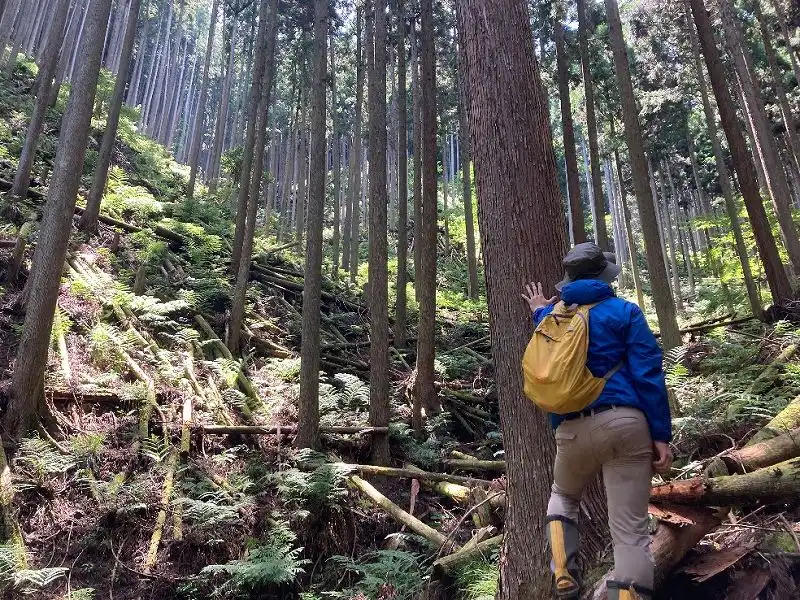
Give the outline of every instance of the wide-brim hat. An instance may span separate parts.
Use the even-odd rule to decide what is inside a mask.
[[[569,251],[562,261],[565,271],[565,278],[554,286],[559,292],[565,285],[581,279],[595,279],[610,283],[618,277],[622,269],[616,262],[616,254],[609,252],[604,252],[595,244],[591,242],[585,242],[577,245]]]

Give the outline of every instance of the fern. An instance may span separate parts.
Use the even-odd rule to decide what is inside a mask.
[[[142,443],[142,453],[157,463],[163,462],[166,458],[170,451],[170,443],[162,438],[164,437],[152,435]]]
[[[72,600],[94,600],[96,590],[93,588],[82,588],[72,591],[70,598]]]
[[[69,569],[64,567],[56,567],[34,570],[25,569],[15,572],[12,576],[12,589],[26,595],[33,594],[40,592],[44,589],[65,576]]]
[[[296,537],[292,531],[284,526],[276,526],[268,533],[266,540],[254,542],[249,549],[244,559],[231,561],[223,565],[208,565],[201,570],[201,576],[226,575],[229,579],[219,591],[229,598],[232,594],[251,593],[272,585],[289,584],[305,571],[303,567],[308,564],[308,560],[300,558],[303,549],[294,545]]]
[[[230,525],[239,521],[239,511],[248,503],[243,503],[231,505],[227,504],[226,495],[219,493],[210,492],[202,495],[200,499],[181,498],[172,503],[183,506],[183,518],[192,523],[198,528],[207,529],[223,525]]]
[[[19,453],[16,459],[17,464],[32,475],[40,484],[44,484],[50,476],[64,473],[76,465],[74,456],[62,454],[52,447],[49,442],[37,436],[23,439],[20,445]]]
[[[327,592],[328,597],[348,599],[361,594],[371,598],[390,597],[396,600],[414,600],[425,588],[425,580],[429,574],[427,568],[423,567],[422,558],[411,552],[396,550],[382,550],[363,556],[358,562],[346,556],[333,556],[330,560],[344,569],[356,575],[359,579],[356,585],[340,592]]]
[[[311,471],[303,471],[296,469],[289,469],[269,476],[277,486],[279,492],[286,503],[307,511],[317,514],[324,509],[334,507],[346,494],[345,480],[348,472],[324,461],[324,457],[308,451],[304,451],[299,454],[298,462],[305,464]]]

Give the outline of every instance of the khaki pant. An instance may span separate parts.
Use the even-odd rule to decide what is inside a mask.
[[[577,524],[582,493],[595,476],[602,470],[608,501],[608,516],[614,551],[614,580],[653,589],[654,566],[649,549],[648,508],[652,471],[653,449],[648,424],[643,413],[635,408],[619,407],[593,415],[563,422],[555,432],[557,451],[554,468],[554,481],[547,512],[550,522],[554,518]],[[577,548],[567,548],[570,554],[577,554]]]

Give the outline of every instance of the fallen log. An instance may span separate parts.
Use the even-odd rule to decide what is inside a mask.
[[[259,435],[282,434],[293,434],[297,432],[297,426],[287,426],[283,427],[275,426],[220,426],[215,425],[201,427],[202,432],[208,434],[225,435],[236,434]],[[339,434],[388,433],[389,427],[351,426],[319,426],[320,433]]]
[[[741,474],[770,466],[800,456],[800,427],[781,435],[766,440],[762,442],[734,450],[714,460],[706,469],[706,473],[720,473],[718,460],[722,462],[726,470],[725,474]]]
[[[154,225],[150,230],[157,236],[169,241],[178,246],[182,246],[186,244],[187,240],[184,236],[165,227],[160,225]],[[146,229],[105,215],[100,214],[97,219],[103,224],[123,230],[129,233],[135,233],[147,230]],[[75,213],[82,215],[85,211],[84,207],[76,206]]]
[[[166,467],[167,469],[162,490],[162,494],[159,511],[157,515],[155,527],[151,536],[150,542],[143,566],[144,573],[149,574],[156,563],[158,549],[162,538],[167,515],[167,511],[169,507],[173,489],[173,485],[177,460],[177,455],[173,450],[168,457]]]
[[[722,515],[709,509],[683,506],[685,507],[670,507],[675,512],[690,520],[694,524],[682,527],[660,522],[655,534],[651,539],[650,549],[655,565],[655,585],[656,589],[661,586],[667,577],[689,551],[708,533],[720,524]],[[612,572],[608,572],[596,585],[592,600],[607,600],[606,582],[611,578]]]
[[[468,504],[470,500],[470,495],[472,491],[470,487],[447,481],[432,481],[425,479],[420,479],[424,487],[450,499],[457,504]],[[406,464],[404,469],[418,473],[425,473],[422,469],[410,464]]]
[[[701,477],[672,482],[651,488],[651,502],[661,503],[722,506],[760,503],[764,504],[788,502],[794,500],[800,492],[800,459],[794,458],[783,462],[745,474],[707,478]]]
[[[441,463],[445,466],[453,469],[475,471],[486,471],[499,472],[503,473],[506,469],[506,465],[505,461],[484,460],[472,459],[444,459]]]
[[[772,419],[758,432],[753,436],[746,446],[754,445],[758,443],[763,442],[795,428],[800,427],[800,395],[798,395],[779,413]]]
[[[263,283],[272,284],[297,293],[302,293],[304,289],[304,284],[293,281],[269,272],[269,270],[257,264],[253,264],[251,270],[251,277]],[[358,312],[364,310],[364,307],[337,296],[328,292],[322,291],[321,296],[324,301],[331,302],[336,302],[349,309]]]
[[[426,480],[435,482],[440,481],[456,483],[472,486],[488,487],[491,483],[491,481],[442,473],[436,473],[411,469],[407,469],[369,465],[364,465],[344,463],[333,463],[333,465],[341,469],[366,475]]]
[[[433,565],[434,571],[440,574],[451,574],[462,566],[467,564],[472,561],[482,557],[487,557],[491,552],[500,547],[503,539],[503,534],[501,534],[479,543],[442,557],[435,561]]]
[[[5,249],[9,248],[13,248],[17,245],[17,240],[15,239],[0,239],[0,248],[4,248]]]
[[[757,392],[760,384],[773,379],[781,367],[792,358],[800,346],[798,343],[792,343],[785,348],[757,377],[748,388],[748,393],[753,394]]]
[[[693,326],[688,327],[680,330],[680,334],[685,334],[705,332],[722,327],[728,327],[743,324],[757,319],[753,316],[751,316],[741,318],[723,322],[718,322]],[[661,335],[660,332],[655,332],[654,335],[659,339]]]
[[[29,187],[27,194],[28,197],[42,202],[45,198],[45,194],[37,189]],[[0,191],[6,192],[10,191],[13,187],[13,182],[8,181],[0,178]]]
[[[118,394],[109,390],[88,390],[84,391],[79,389],[74,390],[70,389],[45,389],[45,396],[52,401],[69,402],[76,402],[88,404],[120,404],[124,401]]]
[[[433,545],[437,548],[453,549],[453,543],[448,538],[438,531],[419,520],[395,504],[370,484],[356,475],[350,477],[350,480],[371,502],[385,511],[397,521],[415,533],[425,538]]]

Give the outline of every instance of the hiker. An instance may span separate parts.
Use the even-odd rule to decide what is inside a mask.
[[[608,502],[608,516],[614,552],[614,574],[607,584],[609,600],[652,599],[655,567],[649,549],[648,506],[652,472],[667,472],[671,467],[671,421],[660,348],[638,305],[617,297],[611,285],[621,271],[614,254],[602,252],[595,243],[582,243],[572,248],[563,260],[565,278],[555,286],[562,298],[545,298],[541,283],[529,283],[523,297],[532,309],[536,330],[523,359],[526,395],[550,414],[557,446],[552,490],[547,512],[548,535],[552,556],[551,564],[558,598],[579,598],[581,580],[577,563],[579,548],[578,517],[582,492],[602,470]]]

